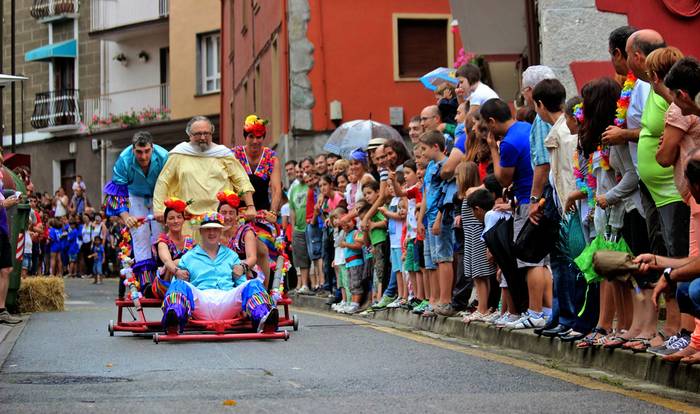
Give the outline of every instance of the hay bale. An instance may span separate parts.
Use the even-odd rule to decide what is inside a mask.
[[[64,297],[65,287],[63,278],[57,277],[50,277],[39,276],[23,278],[18,293],[18,304],[20,312],[36,312],[59,311],[64,311]]]

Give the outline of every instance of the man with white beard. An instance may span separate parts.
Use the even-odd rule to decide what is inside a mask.
[[[170,198],[176,198],[193,201],[186,210],[191,214],[197,216],[209,211],[216,211],[218,204],[216,197],[217,192],[229,190],[237,193],[247,206],[243,213],[246,218],[252,219],[256,213],[252,196],[254,190],[245,171],[230,149],[223,145],[214,144],[212,140],[214,127],[210,120],[203,116],[195,116],[188,123],[186,130],[190,141],[181,143],[170,151],[169,157],[156,183],[153,202],[156,218],[160,220],[165,209],[164,201]],[[186,228],[187,233],[191,234],[190,229]]]

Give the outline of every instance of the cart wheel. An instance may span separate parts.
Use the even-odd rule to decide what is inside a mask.
[[[293,329],[294,331],[298,331],[299,329],[299,319],[297,315],[295,313],[292,317],[293,325]]]
[[[290,336],[289,331],[285,330],[284,333],[284,341],[288,341],[288,340]]]
[[[157,333],[156,332],[153,336],[153,340],[155,344],[159,344],[159,334]]]
[[[114,321],[112,320],[110,320],[108,324],[108,330],[110,337],[113,337],[114,335]]]

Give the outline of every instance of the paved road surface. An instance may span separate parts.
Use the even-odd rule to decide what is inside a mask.
[[[669,412],[657,406],[612,393],[591,390],[526,370],[477,358],[331,318],[301,314],[302,328],[289,341],[218,343],[153,343],[151,339],[126,336],[109,337],[106,328],[108,319],[115,319],[116,311],[112,302],[117,283],[113,280],[100,287],[83,280],[67,280],[68,298],[66,313],[34,313],[0,372],[0,413],[31,412],[126,412],[195,412],[374,413],[466,412],[483,413],[563,412],[568,413],[658,413]],[[235,400],[236,406],[224,406],[224,400]]]

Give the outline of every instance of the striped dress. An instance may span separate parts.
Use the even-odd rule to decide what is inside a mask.
[[[483,223],[477,220],[473,213],[472,208],[468,205],[466,196],[462,202],[461,219],[464,235],[464,276],[472,278],[487,277],[496,273],[496,265],[487,259],[486,246],[482,238],[484,227]]]

